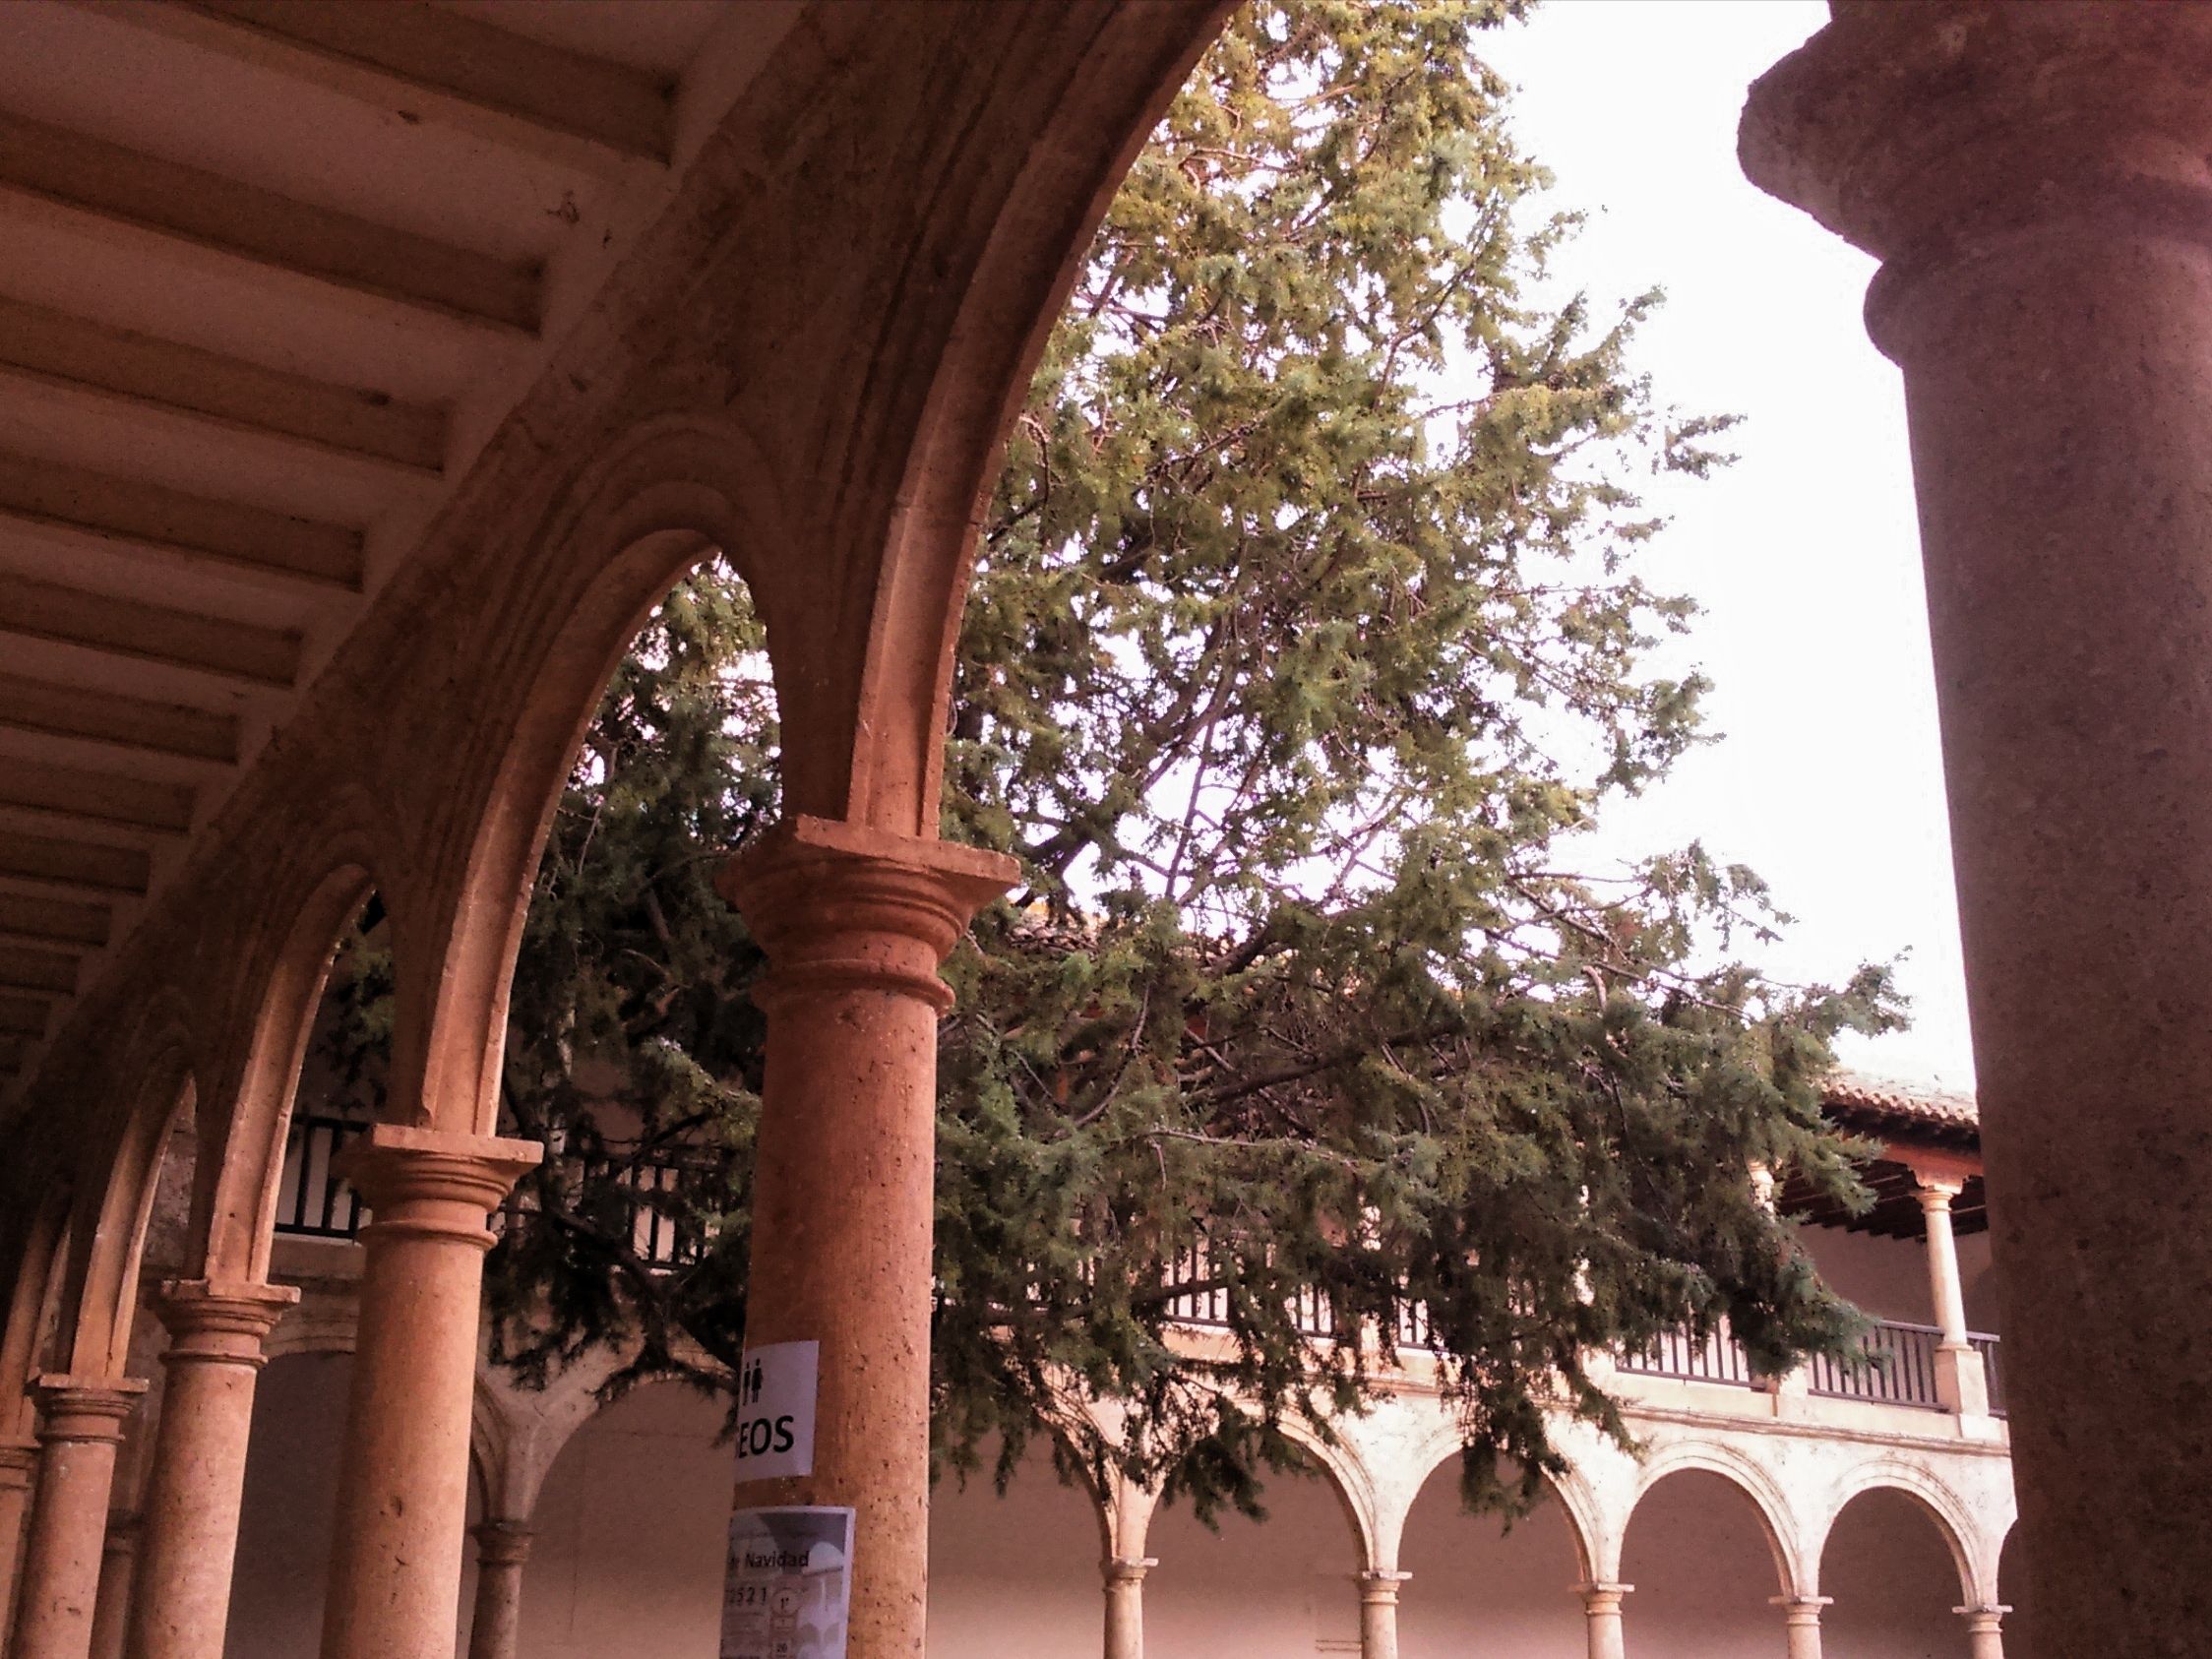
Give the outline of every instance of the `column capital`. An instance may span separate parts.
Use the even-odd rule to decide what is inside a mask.
[[[509,1518],[494,1518],[480,1521],[470,1527],[469,1532],[476,1544],[479,1566],[520,1566],[527,1561],[535,1536],[534,1530],[526,1521]]]
[[[1953,1612],[1967,1620],[1969,1634],[1997,1633],[2000,1631],[2002,1618],[2014,1610],[2010,1604],[1986,1604],[1988,1605],[1954,1607]]]
[[[146,1380],[44,1373],[31,1384],[42,1413],[36,1436],[41,1444],[61,1443],[115,1442],[121,1439],[123,1421],[130,1415],[149,1386]]]
[[[265,1363],[262,1345],[275,1323],[301,1296],[297,1287],[239,1281],[198,1280],[165,1280],[153,1306],[171,1340],[163,1364],[202,1362],[237,1364],[258,1368]]]
[[[1818,1626],[1821,1610],[1833,1602],[1833,1598],[1822,1595],[1779,1595],[1768,1599],[1768,1604],[1784,1610],[1786,1625],[1794,1627]]]
[[[2130,181],[2144,192],[2139,209],[2178,205],[2160,191],[2202,189],[2212,147],[2212,107],[2200,93],[2212,64],[2212,17],[2203,8],[2157,6],[1989,6],[1977,0],[1932,0],[1906,7],[1879,0],[1836,0],[1832,21],[1753,83],[1739,130],[1739,156],[1751,180],[1884,261],[1930,240],[1959,244],[2072,212],[2097,212],[2093,198]]]
[[[1586,1611],[1593,1614],[1617,1613],[1625,1597],[1633,1591],[1634,1585],[1624,1582],[1591,1580],[1576,1584],[1573,1588],[1584,1603]]]
[[[1141,1583],[1149,1569],[1158,1565],[1158,1558],[1136,1558],[1110,1557],[1101,1562],[1102,1580],[1109,1586]]]
[[[25,1491],[30,1488],[38,1457],[38,1442],[33,1438],[0,1437],[0,1491]]]
[[[522,1175],[541,1162],[543,1150],[536,1142],[379,1123],[333,1160],[333,1167],[353,1186],[374,1216],[359,1232],[365,1242],[399,1236],[436,1237],[489,1249],[494,1238],[483,1222]]]
[[[1948,1212],[1963,1191],[1965,1183],[1962,1177],[1926,1172],[1916,1169],[1913,1173],[1916,1198],[1924,1213]]]
[[[1401,1586],[1413,1576],[1409,1571],[1377,1569],[1368,1569],[1353,1575],[1363,1604],[1396,1604]]]
[[[1019,874],[1016,862],[1002,854],[858,825],[801,816],[786,822],[724,864],[714,878],[718,892],[739,909],[770,959],[771,968],[753,994],[763,1007],[802,989],[878,989],[915,995],[943,1012],[952,996],[936,971],[978,909],[1004,892]]]
[[[2212,102],[2201,95],[2212,69],[2212,7],[2147,5],[1987,5],[1974,0],[1928,0],[1907,6],[1876,0],[1835,0],[1831,22],[1753,84],[1739,131],[1739,159],[1751,180],[1885,263],[1869,302],[1870,322],[1882,344],[1883,315],[1921,275],[1970,260],[2001,258],[2024,235],[2066,225],[2110,237],[2117,230],[2203,240],[2212,233]]]

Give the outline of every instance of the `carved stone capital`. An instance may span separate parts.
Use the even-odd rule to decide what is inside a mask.
[[[0,1438],[0,1491],[28,1491],[32,1483],[32,1473],[37,1463],[38,1444],[34,1439],[15,1438]]]
[[[1157,1558],[1108,1558],[1101,1563],[1102,1577],[1108,1587],[1141,1584],[1149,1568],[1159,1564]]]
[[[520,1567],[527,1561],[536,1532],[526,1522],[514,1519],[489,1519],[478,1522],[469,1529],[476,1544],[478,1567]]]
[[[1387,1570],[1367,1570],[1354,1575],[1362,1605],[1395,1605],[1398,1599],[1400,1588],[1412,1575],[1409,1571]]]
[[[1885,263],[1869,302],[1870,324],[1882,344],[1885,315],[1923,275],[1973,259],[2003,260],[2021,237],[2059,229],[2100,238],[2133,233],[2212,239],[2212,7],[2165,5],[1988,5],[1969,0],[1837,0],[1833,21],[1753,84],[1739,132],[1739,157],[1751,180]]]
[[[1784,1610],[1786,1625],[1790,1627],[1817,1627],[1820,1621],[1821,1610],[1832,1603],[1833,1597],[1815,1595],[1792,1595],[1769,1597],[1769,1604]]]
[[[1634,1585],[1614,1581],[1587,1581],[1574,1586],[1575,1591],[1582,1600],[1587,1614],[1593,1618],[1618,1617],[1625,1597],[1633,1591]]]
[[[856,988],[891,991],[917,997],[942,1012],[952,1004],[952,993],[936,972],[978,909],[1005,891],[1019,873],[1014,861],[999,853],[801,815],[726,863],[716,875],[716,890],[740,910],[769,958],[770,969],[753,993],[764,1010],[802,992]]]
[[[333,1167],[355,1188],[374,1218],[359,1230],[364,1242],[404,1237],[443,1239],[487,1250],[494,1241],[485,1220],[522,1175],[541,1162],[542,1148],[536,1142],[378,1123],[333,1160]]]
[[[146,1380],[48,1374],[38,1377],[32,1386],[42,1412],[36,1436],[41,1444],[119,1442],[124,1422],[149,1387]]]
[[[259,1283],[202,1280],[165,1281],[153,1307],[172,1341],[163,1356],[164,1365],[203,1363],[241,1365],[257,1369],[265,1363],[264,1342],[276,1321],[299,1300],[299,1288]]]

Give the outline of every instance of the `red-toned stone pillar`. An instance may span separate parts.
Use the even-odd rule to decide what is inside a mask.
[[[256,1382],[264,1361],[263,1343],[273,1324],[299,1297],[294,1287],[199,1280],[168,1283],[154,1309],[172,1338],[162,1360],[166,1372],[144,1516],[135,1607],[125,1652],[133,1659],[200,1659],[223,1650]]]
[[[820,1376],[813,1474],[738,1485],[737,1505],[804,1504],[853,1506],[856,1512],[849,1652],[853,1659],[902,1659],[922,1653],[927,1561],[929,1338],[938,1019],[952,996],[936,971],[978,908],[1003,891],[1016,873],[1011,859],[930,840],[802,816],[726,866],[718,882],[766,950],[771,968],[754,995],[768,1016],[767,1058],[756,1166],[747,1345],[819,1341]]]
[[[1928,589],[2003,1329],[2024,1576],[2037,1587],[2037,1657],[2193,1652],[2212,1611],[2212,1326],[2189,1312],[2212,1302],[2212,6],[1850,4],[1753,89],[1741,139],[1748,173],[1883,261],[1867,305],[1874,339],[1903,370]]]
[[[25,1539],[24,1531],[30,1508],[38,1449],[35,1439],[0,1439],[0,1635],[12,1628],[12,1616]]]
[[[346,1433],[338,1478],[337,1526],[322,1638],[322,1659],[449,1659],[453,1652],[462,1567],[483,1257],[493,1241],[486,1217],[542,1152],[531,1142],[380,1124],[344,1155],[343,1172],[374,1216],[359,1234],[366,1249]]]
[[[48,1375],[34,1384],[42,1413],[36,1436],[40,1446],[37,1492],[29,1531],[10,1659],[87,1659],[91,1649],[101,1568],[107,1545],[108,1505],[122,1427],[147,1387],[142,1380]]]
[[[107,1527],[90,1647],[92,1659],[123,1659],[128,1628],[136,1597],[143,1517],[129,1513],[112,1513]]]

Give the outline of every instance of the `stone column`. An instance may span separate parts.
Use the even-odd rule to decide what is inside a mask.
[[[1741,139],[1748,173],[1884,262],[1867,303],[1873,337],[1903,371],[1920,516],[2001,1310],[2024,1578],[2035,1584],[2038,1656],[2166,1652],[2204,1623],[2212,1501],[2212,1324],[2176,1313],[2212,1304],[2212,105],[2201,75],[2212,54],[2212,6],[1851,4],[1754,88]]]
[[[2001,1628],[2003,1615],[2011,1611],[2010,1606],[1962,1607],[1953,1610],[1965,1619],[1969,1637],[1969,1659],[2004,1659],[2004,1645]]]
[[[462,1566],[483,1256],[493,1241],[485,1218],[542,1152],[531,1142],[380,1124],[344,1154],[342,1171],[374,1217],[358,1234],[366,1250],[360,1283],[357,1345],[337,1493],[337,1521],[322,1638],[322,1659],[445,1659],[453,1653]]]
[[[525,1521],[514,1519],[487,1519],[469,1529],[477,1547],[476,1593],[469,1636],[468,1659],[516,1659],[519,1642],[523,1572],[535,1534]]]
[[[1784,1596],[1771,1598],[1769,1604],[1781,1608],[1785,1618],[1787,1659],[1822,1659],[1821,1610],[1833,1600],[1824,1596]]]
[[[1963,1180],[1914,1171],[1918,1198],[1924,1217],[1932,1296],[1941,1336],[1936,1357],[1938,1397],[1950,1411],[1967,1415],[1987,1415],[1989,1407],[1987,1384],[1982,1360],[1969,1341],[1952,1220],[1952,1203],[1963,1189]]]
[[[12,1613],[25,1538],[25,1525],[31,1505],[38,1448],[35,1439],[0,1438],[0,1639],[12,1627]]]
[[[109,1498],[123,1426],[147,1386],[143,1380],[47,1375],[33,1385],[41,1407],[37,1487],[22,1573],[11,1659],[88,1659],[106,1540]]]
[[[952,999],[937,970],[976,909],[1003,891],[1015,873],[1012,860],[932,840],[802,816],[723,869],[717,885],[741,910],[771,964],[754,996],[768,1017],[762,1115],[757,1145],[747,1345],[818,1341],[820,1373],[813,1473],[804,1477],[738,1483],[737,1506],[803,1504],[852,1506],[857,1511],[849,1645],[851,1659],[904,1659],[923,1650],[927,1556],[929,1338],[938,1018]]]
[[[1403,1571],[1370,1570],[1356,1575],[1360,1604],[1360,1638],[1362,1659],[1398,1659],[1397,1612],[1400,1587],[1412,1574]]]
[[[136,1596],[143,1517],[135,1514],[112,1513],[106,1531],[90,1647],[92,1659],[123,1659],[127,1632]]]
[[[1104,1584],[1104,1659],[1144,1659],[1142,1586],[1146,1571],[1158,1563],[1156,1558],[1110,1558],[1101,1565]]]
[[[163,1356],[166,1382],[155,1431],[136,1610],[126,1650],[133,1659],[198,1659],[223,1650],[255,1391],[267,1332],[300,1294],[294,1287],[198,1280],[169,1282],[154,1306],[172,1340]]]
[[[1634,1586],[1620,1582],[1592,1581],[1578,1585],[1576,1589],[1583,1602],[1586,1616],[1587,1659],[1627,1659],[1622,1605],[1626,1595],[1632,1592]]]

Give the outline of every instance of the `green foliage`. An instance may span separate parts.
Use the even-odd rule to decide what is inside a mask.
[[[1641,549],[1657,527],[1629,485],[1651,469],[1708,470],[1721,421],[1674,417],[1629,366],[1641,301],[1610,320],[1539,299],[1546,257],[1573,223],[1540,211],[1545,175],[1513,148],[1477,37],[1513,7],[1285,0],[1242,12],[1174,107],[1115,202],[1019,418],[983,530],[954,687],[944,832],[1020,856],[1028,891],[985,916],[948,969],[961,996],[942,1040],[935,1356],[940,1451],[960,1470],[995,1444],[1005,1471],[1043,1422],[1064,1459],[1121,1463],[1199,1505],[1252,1505],[1295,1419],[1319,1433],[1372,1394],[1390,1344],[1308,1341],[1299,1310],[1324,1306],[1337,1332],[1401,1331],[1432,1355],[1465,1427],[1469,1498],[1511,1504],[1556,1463],[1546,1413],[1563,1408],[1621,1432],[1584,1356],[1725,1320],[1764,1364],[1845,1340],[1855,1323],[1753,1193],[1759,1167],[1852,1194],[1851,1149],[1821,1129],[1816,1092],[1836,1031],[1891,1021],[1884,976],[1865,969],[1839,989],[1777,987],[1731,957],[1777,921],[1755,877],[1693,848],[1613,875],[1575,873],[1575,841],[1607,797],[1642,787],[1695,740],[1699,683],[1650,674],[1646,653],[1691,607],[1644,585]],[[554,828],[518,973],[506,1088],[514,1126],[558,1147],[493,1263],[497,1342],[529,1375],[615,1339],[645,1345],[614,1384],[669,1373],[713,1385],[742,1341],[748,1164],[762,1030],[744,995],[759,953],[707,882],[711,862],[773,813],[774,725],[758,673],[759,630],[728,572],[711,565],[675,591],[608,695]],[[640,1206],[679,1227],[694,1251],[676,1272],[650,1272],[634,1236]],[[1088,1399],[1123,1401],[1125,1431],[1109,1442],[1082,1426]],[[1200,1343],[1173,1323],[1203,1295],[1225,1325]],[[678,1189],[639,1192],[678,1150],[698,1168]]]

